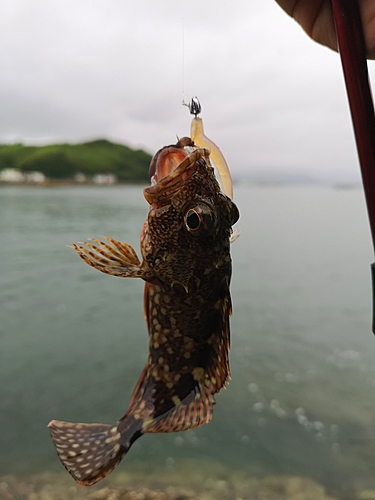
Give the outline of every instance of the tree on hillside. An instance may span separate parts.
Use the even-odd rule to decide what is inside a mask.
[[[46,175],[49,178],[54,178],[59,179],[72,177],[76,173],[80,171],[80,167],[78,163],[71,159],[63,152],[45,152],[47,153],[32,156],[21,163],[19,167],[22,171],[28,172],[33,171],[39,171]]]
[[[114,173],[120,182],[139,181],[147,182],[149,165],[151,160],[151,155],[142,150],[134,150],[125,145],[110,142],[104,138],[85,143],[73,144],[55,144],[43,146],[26,146],[22,144],[0,145],[0,170],[7,168],[17,168],[24,172],[39,171],[49,178],[61,179],[73,177],[79,171],[89,177],[98,174]]]

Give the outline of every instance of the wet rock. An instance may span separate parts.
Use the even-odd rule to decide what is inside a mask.
[[[365,490],[360,493],[359,498],[361,500],[375,500],[375,490]]]

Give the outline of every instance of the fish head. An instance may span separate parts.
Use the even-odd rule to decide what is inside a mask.
[[[150,164],[150,176],[151,186],[144,190],[144,195],[150,206],[148,217],[143,233],[142,252],[148,266],[158,280],[174,285],[179,284],[187,291],[191,286],[191,282],[203,272],[205,277],[222,267],[228,267],[228,259],[222,257],[228,255],[230,266],[229,243],[232,225],[239,219],[239,212],[232,200],[222,193],[210,163],[209,150],[196,147],[190,138],[185,137],[179,140],[176,145],[164,147],[156,153]]]

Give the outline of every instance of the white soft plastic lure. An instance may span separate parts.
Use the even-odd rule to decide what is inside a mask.
[[[218,146],[204,134],[203,120],[199,117],[195,116],[192,120],[190,137],[197,146],[209,149],[210,153],[210,157],[216,168],[220,178],[224,194],[233,200],[233,185],[231,175],[225,159]]]

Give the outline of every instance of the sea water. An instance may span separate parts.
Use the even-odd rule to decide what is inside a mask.
[[[370,266],[373,256],[362,189],[335,189],[331,187],[289,187],[237,185],[234,196],[242,217],[236,226],[242,235],[232,246],[233,268],[232,288],[233,308],[230,357],[232,381],[218,396],[211,424],[183,433],[147,435],[135,443],[122,464],[173,464],[185,458],[219,461],[228,467],[260,474],[290,474],[311,477],[327,485],[352,484],[375,487],[375,339],[371,332],[371,299]],[[148,209],[139,186],[107,187],[21,188],[0,188],[0,475],[8,473],[22,474],[61,469],[46,426],[51,419],[79,422],[115,423],[125,412],[135,384],[147,359],[148,340],[143,314],[143,281],[106,276],[84,264],[67,245],[104,234],[132,245],[139,252],[139,234]]]

